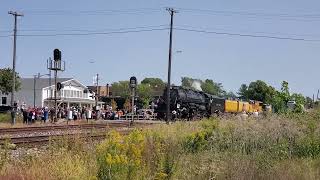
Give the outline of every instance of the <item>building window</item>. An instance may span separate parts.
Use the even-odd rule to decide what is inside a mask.
[[[59,96],[64,97],[64,90],[62,90],[60,91],[61,95]]]
[[[2,97],[2,105],[6,105],[7,103],[7,97]]]
[[[78,91],[76,91],[76,97],[79,98],[80,96],[80,92]]]

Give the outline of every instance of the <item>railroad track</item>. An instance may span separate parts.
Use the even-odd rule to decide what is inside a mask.
[[[106,133],[75,133],[71,134],[67,134],[51,135],[30,136],[16,137],[10,138],[10,143],[16,144],[17,145],[26,144],[45,143],[45,142],[54,141],[65,138],[84,138],[101,139],[106,137]],[[125,130],[117,131],[120,132],[122,134],[127,134],[130,130],[129,129]],[[2,144],[4,143],[4,139],[0,139],[0,144]]]
[[[128,127],[130,123],[126,122],[110,122],[112,123],[94,124],[89,124],[69,125],[62,125],[42,126],[32,126],[28,127],[12,128],[0,128],[0,135],[7,135],[23,133],[45,132],[48,131],[63,130],[82,129],[88,130],[89,129],[98,129],[111,128]]]
[[[4,143],[9,140],[9,142],[17,145],[21,145],[40,144],[46,143],[52,140],[53,141],[58,140],[64,138],[74,138],[72,137],[81,138],[103,139],[106,135],[106,131],[97,131],[93,132],[89,130],[115,129],[122,134],[127,134],[131,129],[129,129],[129,122],[108,122],[110,123],[91,124],[69,125],[64,125],[42,126],[34,126],[18,128],[6,128],[0,129],[0,145]],[[151,124],[137,123],[130,127],[146,126]],[[69,130],[85,130],[85,132],[76,132],[70,133]],[[67,132],[55,134],[48,134],[48,132],[56,132],[58,131],[62,132],[65,131]],[[120,129],[125,128],[127,129]]]
[[[90,138],[96,140],[102,139],[106,137],[106,134],[104,133],[96,133],[98,134],[90,133],[76,133],[72,134],[68,134],[52,135],[42,135],[21,137],[17,137],[9,138],[11,143],[18,145],[27,145],[42,144],[47,143],[50,141],[56,141],[60,139],[67,138],[81,138],[79,139],[86,138]],[[125,134],[129,133],[130,130],[128,129],[129,130],[125,130],[117,131],[121,134]],[[5,143],[6,139],[0,139],[0,144],[1,144]]]

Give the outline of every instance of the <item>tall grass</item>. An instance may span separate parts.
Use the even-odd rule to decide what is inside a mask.
[[[105,140],[96,145],[91,140],[69,139],[62,139],[56,143],[51,143],[45,153],[40,155],[29,155],[17,160],[6,160],[1,171],[2,177],[18,179],[130,179],[318,179],[320,175],[320,111],[314,111],[297,116],[292,114],[280,115],[271,115],[263,118],[242,120],[235,117],[212,119],[194,122],[178,122],[171,125],[155,125],[150,128],[141,130],[137,129],[125,136],[114,131],[108,132]]]
[[[0,123],[9,123],[11,121],[11,117],[9,113],[0,113]]]

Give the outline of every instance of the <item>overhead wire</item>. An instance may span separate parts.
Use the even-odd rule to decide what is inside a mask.
[[[95,29],[97,30],[91,29],[92,30],[88,29],[20,29],[19,32],[92,32],[109,31],[119,31],[123,30],[138,29],[154,28],[157,27],[169,27],[169,25],[165,24],[161,24],[163,25],[158,25],[142,26],[132,27],[122,28],[118,28],[100,29]],[[0,32],[12,32],[12,30],[0,30]]]
[[[17,34],[17,36],[24,37],[44,37],[61,36],[79,36],[96,35],[101,35],[118,34],[135,33],[142,32],[146,32],[157,31],[166,30],[170,28],[151,28],[153,29],[148,29],[134,30],[116,31],[104,32],[100,32],[82,33],[65,33],[47,34]],[[13,35],[9,35],[7,36],[2,36],[5,37],[9,37]],[[1,35],[0,37],[2,37]]]
[[[203,9],[183,8],[177,8],[180,12],[195,13],[207,14],[216,15],[235,15],[244,16],[259,17],[279,18],[278,19],[284,18],[288,18],[283,20],[304,20],[308,19],[315,20],[320,20],[320,14],[294,14],[296,15],[285,13],[274,13],[256,12],[236,11],[231,11],[213,10]]]
[[[179,27],[175,27],[172,29],[183,31],[193,32],[209,34],[225,35],[232,36],[248,37],[255,38],[265,38],[269,39],[288,40],[298,41],[315,42],[320,42],[320,39],[310,39],[285,36],[287,37],[281,36],[275,36],[256,34],[245,34],[239,33],[221,32],[209,30],[199,29],[183,28]],[[133,33],[144,32],[159,31],[168,30],[169,28],[170,27],[166,27],[162,28],[154,28],[148,29],[128,30],[114,31],[98,32],[78,33],[66,33],[46,34],[19,34],[16,36],[27,37],[42,37],[63,36],[80,36],[97,35],[101,35],[120,34]],[[3,35],[5,36],[0,36],[1,37],[9,37],[13,35]]]
[[[320,42],[320,39],[312,39],[298,38],[290,37],[274,36],[262,35],[248,34],[234,33],[224,32],[210,31],[201,29],[197,29],[179,28],[175,28],[173,29],[184,31],[195,32],[199,33],[214,34],[220,35],[237,36],[245,37],[260,38],[266,38],[271,39],[286,40],[301,41],[314,42]]]
[[[320,36],[320,34],[301,34],[291,33],[275,32],[258,31],[243,30],[244,29],[240,30],[237,31],[241,32],[250,33],[258,34],[277,35],[294,36],[298,36],[311,37]],[[207,27],[205,28],[197,26],[183,25],[175,25],[175,27],[186,28],[190,28],[195,29],[193,28],[200,29],[208,29],[212,30],[212,29],[220,31],[234,31],[234,29],[232,28],[211,28],[213,27],[207,28]]]
[[[138,9],[129,9],[115,10],[111,9],[103,10],[82,10],[78,11],[72,10],[39,10],[23,11],[31,15],[113,15],[118,14],[116,15],[122,14],[135,15],[143,15],[148,13],[152,13],[161,12],[161,9],[157,8],[142,8]]]
[[[108,29],[93,30],[79,29],[56,30],[52,29],[24,29],[18,31],[21,32],[62,32],[63,33],[45,34],[19,34],[16,36],[31,37],[38,37],[61,36],[75,36],[98,35],[114,34],[127,33],[140,32],[157,31],[164,30],[168,29],[168,25],[164,25],[148,26],[143,26],[130,28]],[[283,40],[306,41],[320,41],[317,39],[309,39],[297,37],[290,37],[293,35],[283,34],[287,36],[278,35],[281,34],[282,33],[259,32],[239,33],[225,32],[227,30],[223,29],[221,32],[197,27],[175,26],[175,30],[194,32],[212,34],[247,37],[262,38],[276,39]],[[265,13],[238,11],[222,11],[201,9],[183,8],[176,8],[181,12],[193,12],[208,13],[222,15],[239,15],[243,16],[264,17],[270,17],[299,18],[303,18],[320,19],[320,14],[303,14],[295,15],[283,13]],[[159,12],[163,9],[153,8],[140,8],[140,9],[106,10],[83,10],[79,11],[57,10],[53,10],[47,11],[45,10],[27,11],[30,14],[48,14],[52,13],[58,15],[79,14],[87,14],[94,13],[92,14],[116,13],[120,14],[127,13],[138,13],[155,12]],[[4,32],[8,33],[12,31],[6,30],[1,30],[0,32]],[[0,37],[9,37],[13,35],[0,35]],[[80,33],[64,33],[64,32],[78,32]],[[276,35],[269,35],[274,34]]]

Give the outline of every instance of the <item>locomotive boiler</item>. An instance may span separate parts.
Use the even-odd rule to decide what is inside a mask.
[[[263,103],[258,101],[251,101],[247,102],[238,100],[229,100],[222,98],[209,94],[203,92],[181,87],[182,86],[172,86],[170,90],[170,113],[172,118],[191,119],[197,118],[209,117],[215,114],[228,113],[236,114],[242,112],[248,113],[249,114],[255,112],[262,112]],[[166,112],[166,88],[162,97],[159,99],[155,111],[157,114],[159,119],[165,118]]]
[[[199,118],[206,117],[210,116],[213,112],[218,110],[222,110],[223,106],[222,102],[225,100],[205,93],[204,92],[180,87],[181,86],[173,86],[170,90],[170,113],[174,116],[178,118]],[[165,90],[156,110],[159,118],[165,118],[166,110],[166,101],[165,103],[166,95],[166,90]],[[215,106],[212,106],[213,102],[215,103]]]

